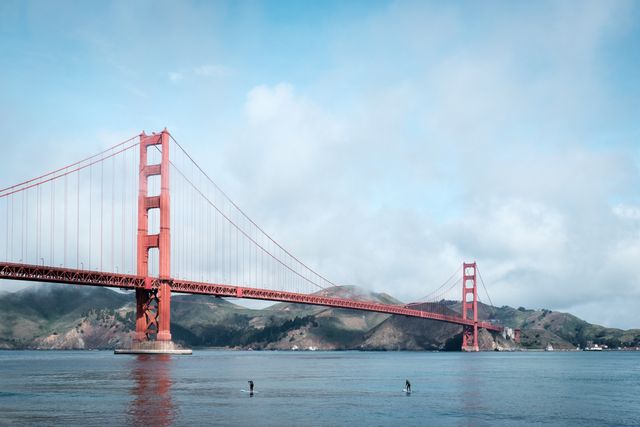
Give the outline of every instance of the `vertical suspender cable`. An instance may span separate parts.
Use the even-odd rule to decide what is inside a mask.
[[[211,276],[210,272],[211,268],[211,230],[211,210],[207,208],[207,227],[206,225],[207,231],[207,235],[206,239],[207,249],[206,263],[207,269],[207,281],[211,283]]]
[[[191,190],[191,197],[189,202],[191,211],[189,216],[190,218],[189,237],[190,235],[189,244],[189,254],[188,252],[189,260],[189,278],[193,280],[194,266],[193,268],[194,250],[194,242],[193,242],[195,235],[195,208],[194,210],[195,193]],[[193,166],[192,169],[193,172]]]
[[[22,220],[21,225],[21,252],[20,250],[21,259],[26,260],[25,245],[25,238],[26,222],[27,214],[25,208],[25,195],[26,191],[23,191],[21,195],[22,217],[21,215]]]
[[[93,214],[92,210],[93,200],[93,166],[89,166],[89,258],[87,261],[87,269],[91,271],[91,234],[92,228],[91,226],[93,221],[92,220]]]
[[[104,198],[104,161],[100,162],[101,171],[101,175],[100,180],[101,184],[100,197],[100,244],[99,242],[100,250],[100,271],[103,271],[103,228]]]
[[[129,264],[133,274],[137,274],[137,226],[139,181],[138,170],[137,168],[133,168],[129,178],[131,180],[128,186],[130,189],[130,193],[128,201],[128,213],[130,225],[129,233],[127,237],[129,240],[127,241],[128,251],[130,251],[131,255],[128,259]],[[135,166],[135,158],[138,154],[134,152],[133,155],[132,165]]]
[[[241,240],[242,248],[242,281],[246,286],[246,269],[245,250],[245,240],[244,236]]]
[[[218,271],[219,267],[218,252],[219,247],[218,234],[218,215],[215,211],[213,212],[214,216],[214,261],[214,280],[220,276]],[[216,198],[216,193],[214,190],[214,203],[217,203]]]
[[[236,267],[236,283],[239,283],[239,244],[238,246],[239,239],[238,230],[236,227],[235,236],[236,234],[235,245],[235,249],[236,255],[235,253]]]
[[[112,157],[111,161],[112,165],[112,174],[111,197],[111,227],[110,231],[111,237],[111,272],[115,271],[115,209],[115,158]]]
[[[121,197],[121,257],[121,269],[124,274],[125,270],[125,228],[126,223],[125,218],[126,213],[125,209],[126,185],[125,187],[126,177],[126,154],[121,159],[121,172],[120,177],[122,185],[121,192],[120,191]]]
[[[29,225],[30,225],[28,220],[32,210],[29,210],[29,196],[30,190],[25,190],[27,194],[27,200],[25,203],[25,208],[23,212],[22,211],[23,218],[22,222],[24,222],[24,235],[25,233],[24,239],[25,243],[24,252],[24,261],[27,262],[27,259],[30,259],[30,248],[31,242],[29,239]]]
[[[9,201],[11,205],[11,225],[9,229],[9,233],[10,235],[9,239],[10,243],[9,248],[9,252],[12,259],[16,259],[13,253],[13,217],[15,216],[13,211],[14,209],[13,195],[11,195]],[[24,219],[20,225],[20,228],[22,228],[24,223]],[[27,258],[23,256],[20,261],[24,260]],[[24,207],[22,210],[22,216],[24,216]]]
[[[39,226],[40,222],[39,219],[40,217],[39,212],[40,188],[38,185],[35,190],[35,201],[36,205],[35,214],[35,256],[36,256],[35,260],[35,264],[39,264]]]
[[[50,226],[50,265],[55,266],[54,258],[54,254],[53,247],[54,243],[55,207],[54,203],[55,191],[55,180],[51,184],[50,199],[51,203]]]
[[[25,221],[25,252],[23,260],[26,262],[29,258],[29,221]],[[29,190],[25,190],[26,197],[25,208],[24,212],[25,218],[29,219],[28,218],[30,214],[29,205]],[[13,198],[12,200],[12,220],[13,218]],[[13,230],[12,232],[12,238],[13,236]],[[11,244],[13,245],[13,240]]]
[[[67,176],[65,173],[64,182],[64,208],[63,212],[64,220],[64,235],[63,237],[64,241],[63,246],[64,244],[63,257],[63,263],[64,267],[68,267],[67,262],[67,243],[68,221],[67,207],[68,201],[68,181]],[[77,174],[78,172],[74,172]]]
[[[9,262],[9,245],[8,247],[9,239],[9,199],[5,197],[6,213],[6,222],[5,243],[5,260]]]
[[[80,264],[79,263],[79,252],[80,248],[79,244],[80,234],[80,171],[77,171],[77,181],[76,214],[76,269],[79,269]]]
[[[7,233],[9,237],[8,238],[8,245],[7,243],[8,252],[10,255],[9,259],[13,260],[13,195],[10,195],[8,201],[8,205],[10,201],[11,209],[10,208],[11,219],[11,224],[9,227],[9,219],[7,222]],[[8,213],[7,218],[9,218],[9,210],[8,208]]]

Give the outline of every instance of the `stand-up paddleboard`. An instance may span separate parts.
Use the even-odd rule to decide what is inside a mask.
[[[259,392],[255,390],[253,391],[242,389],[241,388],[241,392],[246,393],[257,393]]]
[[[402,390],[402,391],[407,394],[411,394],[412,392],[412,391],[405,388]]]

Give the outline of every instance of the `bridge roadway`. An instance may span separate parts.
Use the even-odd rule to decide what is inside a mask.
[[[157,288],[161,283],[169,282],[172,292],[264,300],[324,306],[392,314],[433,320],[462,325],[474,326],[474,321],[470,319],[418,310],[403,306],[322,296],[315,294],[305,294],[273,290],[221,284],[214,284],[172,279],[164,280],[124,274],[62,268],[37,265],[0,262],[0,279],[59,283],[81,285],[112,287],[126,289],[144,288],[149,289]],[[502,331],[502,327],[488,322],[479,322],[476,326],[493,331]]]

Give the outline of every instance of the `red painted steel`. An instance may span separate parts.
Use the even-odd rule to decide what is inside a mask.
[[[463,331],[462,351],[479,351],[478,340],[478,316],[477,303],[478,299],[477,294],[477,273],[476,262],[471,263],[463,263],[463,276],[462,285],[463,289],[462,296],[462,318],[465,320],[471,320],[472,324],[465,324]],[[473,296],[471,302],[467,299],[469,295]],[[471,315],[468,314],[471,310]]]
[[[0,263],[0,279],[45,282],[110,287],[135,290],[139,288],[144,289],[145,285],[145,278],[133,275],[111,273],[85,270],[71,269],[38,265],[11,263]]]
[[[139,276],[148,277],[149,273],[149,249],[158,247],[159,257],[159,277],[165,281],[170,279],[170,206],[169,183],[169,134],[166,129],[158,134],[147,135],[143,132],[140,137],[139,191],[138,198],[138,232],[137,255],[137,272]],[[170,341],[170,309],[171,289],[169,285],[163,282],[157,289],[144,289],[136,288],[136,339],[142,341],[154,338],[159,341]],[[160,234],[148,235],[148,214],[150,209],[159,209],[160,217]],[[148,196],[148,177],[160,175],[161,183],[160,196]],[[161,163],[149,165],[147,157],[148,147],[161,146]]]
[[[411,305],[405,306],[329,297],[316,294],[308,294],[221,284],[172,279],[170,267],[170,171],[169,144],[171,136],[165,128],[161,133],[139,134],[139,143],[126,146],[133,138],[111,149],[120,149],[93,161],[98,155],[84,159],[90,163],[77,162],[67,167],[0,191],[1,198],[62,177],[103,161],[138,145],[140,150],[139,167],[137,251],[136,275],[132,275],[16,263],[0,262],[0,279],[46,282],[122,288],[134,290],[136,295],[136,340],[170,341],[170,311],[171,293],[176,292],[305,304],[385,313],[433,320],[463,325],[462,351],[478,351],[478,327],[500,332],[503,327],[491,323],[478,321],[477,268],[476,263],[463,263],[462,316],[455,316],[413,309]],[[242,229],[236,226],[237,230],[264,252],[293,273],[313,284],[317,284],[278,259]],[[160,225],[158,234],[149,234],[149,212],[152,208],[159,211]],[[158,248],[158,278],[149,276],[149,251]],[[160,194],[148,196],[148,185],[150,176],[160,176]],[[148,164],[148,147],[160,148],[161,160],[159,164]],[[303,266],[308,268],[271,238],[266,236],[280,249]],[[258,230],[262,230],[231,202]],[[91,233],[89,233],[89,259],[91,259]],[[234,223],[221,210],[217,211],[228,221]],[[328,280],[309,269],[314,275],[331,284]],[[520,340],[520,331],[516,329],[516,341]],[[65,204],[65,240],[66,236],[66,208]],[[50,243],[53,249],[53,230]],[[100,234],[102,243],[102,215]],[[66,265],[66,239],[64,257]],[[52,230],[55,222],[52,218]],[[100,257],[102,266],[102,251]]]
[[[416,310],[403,306],[320,296],[316,294],[304,294],[265,289],[243,287],[231,285],[205,283],[181,280],[167,280],[156,278],[146,279],[151,285],[152,290],[156,290],[163,286],[168,286],[173,292],[253,299],[306,304],[384,313],[427,319],[468,326],[482,328],[493,331],[502,331],[502,327],[488,322],[476,321],[471,319]],[[91,271],[76,270],[35,265],[29,265],[10,263],[0,263],[0,279],[35,281],[97,286],[115,287],[126,289],[145,289],[145,278],[138,276]]]

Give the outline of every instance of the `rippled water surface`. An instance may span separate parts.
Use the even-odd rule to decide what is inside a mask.
[[[640,352],[509,353],[335,352],[261,352],[195,351],[193,356],[116,356],[111,352],[60,352],[0,351],[0,424],[7,425],[177,425],[327,426],[332,425],[366,426],[411,425],[526,425],[533,424],[578,425],[640,425]],[[253,396],[242,392],[250,378],[255,382],[258,393]],[[406,377],[411,380],[414,393],[408,397],[402,391]]]

